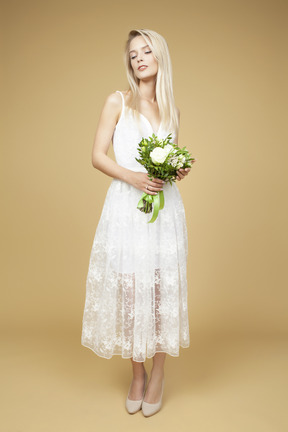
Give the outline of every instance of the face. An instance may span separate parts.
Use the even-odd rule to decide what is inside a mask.
[[[135,74],[135,76],[141,80],[148,79],[157,75],[158,67],[158,63],[153,54],[149,46],[143,37],[140,35],[132,39],[130,43],[129,54],[131,66]]]

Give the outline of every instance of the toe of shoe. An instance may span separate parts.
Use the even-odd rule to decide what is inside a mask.
[[[141,409],[142,401],[143,400],[138,401],[134,401],[129,399],[126,399],[126,408],[129,413],[132,414],[140,410]]]
[[[157,413],[161,408],[162,403],[150,404],[143,401],[142,408],[143,415],[146,417],[150,416]]]

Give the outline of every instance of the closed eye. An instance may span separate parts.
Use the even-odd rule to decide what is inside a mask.
[[[135,55],[133,56],[131,56],[130,59],[132,60],[138,56]],[[149,50],[151,51],[145,51],[145,54],[149,54],[153,51]]]

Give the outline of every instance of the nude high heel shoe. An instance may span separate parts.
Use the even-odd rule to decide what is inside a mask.
[[[162,389],[161,396],[159,402],[153,404],[149,403],[148,403],[143,400],[142,407],[142,412],[145,417],[147,417],[157,413],[161,408],[162,404],[162,399],[164,387],[164,379],[163,377],[162,385]]]
[[[141,408],[144,397],[146,384],[147,378],[147,374],[145,370],[145,372],[144,387],[142,399],[138,400],[130,400],[127,395],[126,402],[126,408],[129,414],[133,414],[139,411]],[[132,383],[131,383],[129,388],[128,395],[129,395]]]

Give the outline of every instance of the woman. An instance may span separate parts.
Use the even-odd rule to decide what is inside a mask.
[[[132,414],[141,409],[145,417],[160,411],[164,385],[164,365],[166,354],[179,357],[179,346],[190,347],[187,303],[186,261],[187,257],[187,233],[184,208],[176,183],[171,185],[156,178],[150,180],[144,167],[134,159],[139,156],[137,147],[142,138],[154,134],[164,139],[171,131],[173,140],[177,144],[179,112],[174,103],[170,57],[165,39],[156,32],[149,30],[132,30],[126,43],[125,60],[130,90],[123,92],[118,91],[108,96],[99,120],[92,155],[92,165],[113,179],[107,193],[91,252],[86,287],[86,296],[81,343],[100,356],[108,359],[117,354],[132,361],[133,377],[126,400],[127,411]],[[151,215],[138,211],[137,204],[143,192],[154,195],[164,190],[165,204],[154,223],[148,224]],[[153,367],[144,398],[147,375],[144,365],[145,357],[153,359]],[[116,162],[106,156],[112,139]],[[190,168],[177,170],[177,180],[183,179],[189,172]]]

